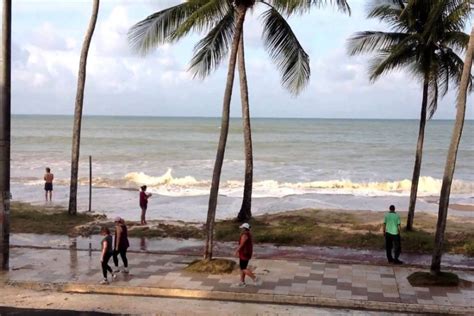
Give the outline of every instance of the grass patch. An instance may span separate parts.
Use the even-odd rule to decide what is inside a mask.
[[[191,225],[177,225],[165,224],[161,223],[152,228],[129,225],[129,227],[135,227],[129,230],[129,236],[132,237],[162,238],[168,237],[171,238],[186,239],[193,238],[197,239],[201,239],[205,238],[203,230]]]
[[[384,241],[382,230],[383,213],[369,212],[358,212],[348,213],[339,211],[304,209],[303,210],[267,215],[257,216],[250,220],[254,241],[258,243],[270,243],[280,245],[301,246],[299,245],[332,246],[361,249],[384,249]],[[402,232],[402,249],[407,252],[422,253],[431,253],[434,246],[434,230],[427,228],[431,222],[435,226],[435,217],[425,213],[418,213],[415,225],[415,230],[411,232]],[[461,230],[454,229],[449,225],[458,226],[451,221],[448,225],[445,244],[445,251],[474,256],[474,226],[473,222],[465,223]],[[232,220],[225,220],[216,223],[215,238],[220,241],[237,241],[240,233],[238,221]],[[402,218],[407,216],[402,212]]]
[[[380,250],[384,248],[384,240],[382,232],[383,213],[363,211],[357,212],[349,212],[326,210],[303,209],[301,210],[256,216],[250,220],[254,241],[258,243],[269,243],[279,245],[298,246],[307,245],[329,247],[333,246],[347,248]],[[104,222],[87,225],[101,216],[79,213],[75,216],[68,215],[66,209],[59,207],[34,206],[24,203],[14,202],[12,206],[11,219],[11,232],[16,233],[25,233],[74,235],[78,234],[85,235],[98,233],[101,225],[108,225],[113,229],[113,222]],[[205,231],[202,225],[182,222],[172,223],[156,223],[149,226],[141,226],[134,222],[127,222],[130,237],[196,239],[205,239]],[[434,245],[434,227],[436,223],[436,216],[420,212],[417,216],[415,222],[415,230],[411,232],[401,231],[402,247],[403,252],[424,253],[431,253]],[[462,219],[450,218],[447,225],[444,250],[451,253],[463,254],[474,257],[474,221],[470,219]],[[236,242],[240,235],[239,223],[235,220],[216,221],[215,232],[216,241]],[[402,223],[407,214],[401,212]]]
[[[15,202],[11,204],[11,214],[10,220],[12,233],[24,233],[47,234],[53,234],[72,235],[75,227],[81,225],[94,221],[96,217],[88,214],[78,213],[75,215],[69,215],[66,209],[58,207],[48,207],[36,206],[25,203]]]
[[[463,247],[463,249],[468,256],[470,256],[474,257],[474,238],[471,238],[471,240],[465,243]]]
[[[447,272],[441,272],[436,275],[434,275],[428,272],[416,272],[407,277],[410,284],[415,287],[422,287],[441,286],[454,287],[459,285],[459,278],[456,274]]]
[[[236,263],[235,261],[226,259],[214,259],[210,260],[198,260],[194,261],[185,268],[185,271],[197,273],[216,274],[230,274],[235,269]]]

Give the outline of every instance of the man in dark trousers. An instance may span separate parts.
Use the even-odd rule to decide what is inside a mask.
[[[395,211],[395,206],[390,204],[389,212],[385,214],[384,218],[383,231],[385,239],[386,248],[386,252],[387,258],[389,263],[402,264],[403,262],[399,260],[399,256],[401,252],[401,238],[400,240],[401,222],[400,217]],[[394,253],[394,256],[392,256],[392,248]]]

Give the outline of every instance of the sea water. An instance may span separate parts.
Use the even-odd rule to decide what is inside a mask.
[[[418,131],[418,121],[412,120],[257,119],[252,119],[252,133],[254,153],[254,169],[253,212],[257,214],[311,207],[315,208],[384,211],[392,203],[400,210],[406,210],[411,182]],[[86,115],[83,120],[80,167],[79,210],[86,210],[88,203],[88,155],[93,158],[93,210],[112,216],[118,215],[135,220],[139,218],[138,195],[139,186],[146,184],[153,196],[149,202],[148,218],[196,221],[204,221],[206,216],[210,185],[220,128],[220,118],[99,117]],[[14,200],[44,204],[43,177],[45,167],[50,167],[55,175],[54,203],[65,206],[68,202],[71,152],[72,116],[36,116],[14,115],[12,122],[12,191]],[[427,124],[417,210],[437,212],[436,198],[439,194],[444,166],[454,121],[432,120]],[[244,151],[241,119],[231,119],[230,129],[222,175],[217,218],[234,217],[240,208],[244,175]],[[451,203],[474,205],[474,121],[466,121],[457,161],[455,180],[453,184]],[[466,216],[474,216],[473,212],[456,212]]]

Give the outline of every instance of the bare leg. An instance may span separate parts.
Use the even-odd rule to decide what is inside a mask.
[[[142,210],[141,215],[141,224],[144,225],[146,224],[145,216],[146,212],[147,207],[146,209],[146,207],[142,207],[141,210]]]
[[[241,279],[244,279],[246,274],[248,276],[254,281],[256,280],[256,277],[251,270],[247,269],[246,269],[242,271],[242,274],[244,274],[243,278],[241,275]]]
[[[52,201],[52,191],[49,191],[49,200]]]
[[[241,270],[240,273],[240,281],[243,283],[245,283],[245,274],[244,270]]]
[[[45,191],[45,199],[47,203],[48,200],[48,191]]]

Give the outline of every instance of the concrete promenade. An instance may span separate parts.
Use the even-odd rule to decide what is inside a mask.
[[[238,271],[228,275],[202,275],[185,272],[182,268],[199,257],[171,254],[129,253],[130,274],[122,274],[108,285],[98,285],[102,278],[98,252],[75,250],[20,248],[11,248],[10,271],[0,274],[0,280],[5,284],[36,290],[47,289],[73,293],[94,293],[207,299],[230,301],[288,304],[400,312],[414,312],[474,315],[474,271],[455,271],[463,281],[458,288],[432,287],[412,287],[405,277],[420,268],[388,265],[342,264],[303,260],[288,260],[258,259],[252,260],[250,265],[262,282],[256,286],[250,284],[243,288],[238,287]]]

